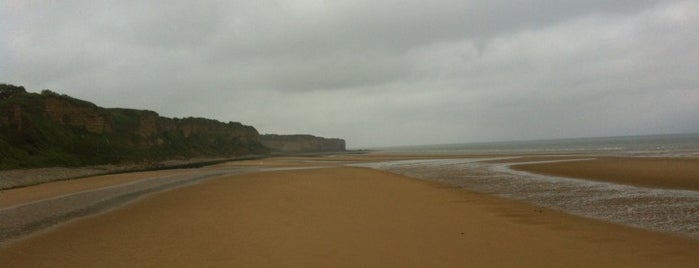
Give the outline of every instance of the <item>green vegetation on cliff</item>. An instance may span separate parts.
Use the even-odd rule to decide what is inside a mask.
[[[259,142],[259,135],[255,128],[234,122],[226,123],[208,119],[198,118],[173,119],[161,117],[156,112],[127,109],[107,109],[88,102],[45,90],[40,93],[29,93],[22,87],[4,84],[0,84],[0,169],[43,167],[50,166],[77,166],[116,163],[135,163],[199,157],[230,157],[243,155],[268,153],[268,149]]]

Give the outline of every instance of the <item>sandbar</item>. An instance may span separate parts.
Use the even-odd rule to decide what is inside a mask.
[[[562,162],[539,164],[512,165],[512,169],[549,175],[605,181],[656,188],[662,188],[679,189],[699,191],[699,158],[670,158],[648,157],[597,157],[591,160]]]

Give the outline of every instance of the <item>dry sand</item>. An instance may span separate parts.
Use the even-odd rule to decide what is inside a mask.
[[[0,263],[5,267],[145,267],[211,267],[459,267],[502,266],[533,267],[608,266],[625,267],[699,267],[699,241],[586,219],[503,199],[364,168],[336,167],[332,168],[254,173],[227,177],[153,195],[112,212],[74,221],[0,248]]]
[[[543,174],[577,178],[590,179],[659,188],[683,189],[699,191],[699,158],[656,158],[634,157],[601,157],[592,160],[541,164],[514,165],[513,169]]]

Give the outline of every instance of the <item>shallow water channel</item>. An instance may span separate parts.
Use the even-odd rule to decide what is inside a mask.
[[[699,191],[658,189],[579,179],[534,174],[510,169],[511,163],[489,163],[485,161],[507,158],[469,158],[467,159],[446,159],[412,160],[357,164],[356,166],[370,167],[416,178],[433,181],[512,199],[520,200],[537,205],[552,208],[573,214],[646,229],[678,234],[699,239]],[[515,164],[541,163],[545,161],[518,162]]]

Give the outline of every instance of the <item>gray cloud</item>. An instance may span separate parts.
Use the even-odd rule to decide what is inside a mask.
[[[699,131],[699,80],[697,76],[699,52],[699,5],[694,1],[391,1],[179,1],[75,1],[3,1],[0,7],[0,81],[24,85],[33,90],[48,88],[104,105],[155,110],[166,116],[200,116],[252,124],[262,132],[305,133],[346,138],[351,147],[587,136],[639,134]]]

